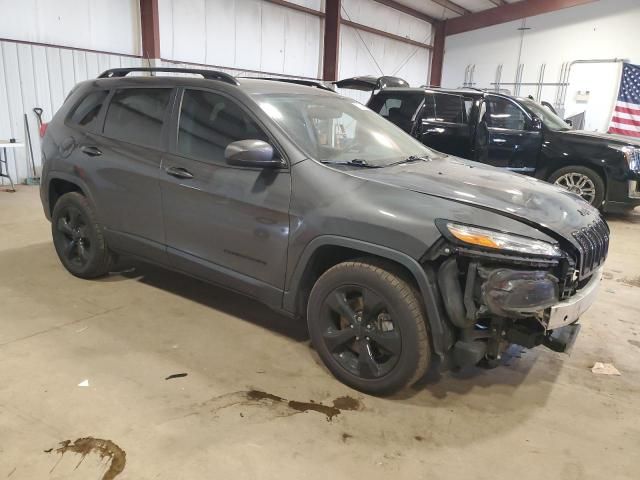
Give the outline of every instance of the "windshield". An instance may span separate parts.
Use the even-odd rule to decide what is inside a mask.
[[[549,109],[534,101],[529,99],[518,99],[529,111],[537,116],[548,129],[556,131],[569,130],[572,128],[571,127]]]
[[[260,107],[279,125],[306,154],[319,161],[330,163],[343,163],[381,167],[404,161],[410,157],[434,156],[435,153],[391,123],[361,104],[338,95],[288,94],[257,94],[255,98]]]

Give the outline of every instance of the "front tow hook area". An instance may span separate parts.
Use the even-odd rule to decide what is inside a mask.
[[[545,336],[543,343],[545,346],[554,351],[562,353],[570,354],[581,327],[577,322],[560,328],[555,329],[549,334]]]

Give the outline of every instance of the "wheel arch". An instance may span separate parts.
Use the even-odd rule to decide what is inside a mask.
[[[56,203],[61,196],[67,193],[74,192],[80,193],[92,201],[87,185],[79,178],[64,174],[58,173],[50,176],[47,183],[47,214],[50,219]]]
[[[307,303],[310,291],[319,276],[333,266],[345,261],[363,257],[370,257],[390,262],[399,269],[395,271],[413,283],[420,293],[427,315],[427,321],[434,353],[443,357],[448,347],[448,327],[444,320],[435,274],[430,267],[421,265],[417,260],[402,252],[383,246],[360,240],[336,236],[319,236],[310,242],[301,255],[293,272],[289,277],[283,299],[283,309],[298,316],[305,316]]]

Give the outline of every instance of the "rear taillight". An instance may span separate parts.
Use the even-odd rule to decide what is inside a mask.
[[[44,122],[46,123],[42,123],[39,128],[39,132],[40,138],[43,138],[45,135],[48,125],[48,123]]]

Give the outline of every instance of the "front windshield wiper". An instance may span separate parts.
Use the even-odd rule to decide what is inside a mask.
[[[429,160],[429,158],[425,156],[413,155],[412,155],[402,160],[385,165],[385,167],[393,166],[408,163],[412,163],[423,160]]]
[[[358,167],[365,168],[380,168],[380,165],[375,165],[369,164],[366,160],[357,158],[347,161],[337,161],[325,160],[320,163],[326,164],[341,165],[345,165]]]

